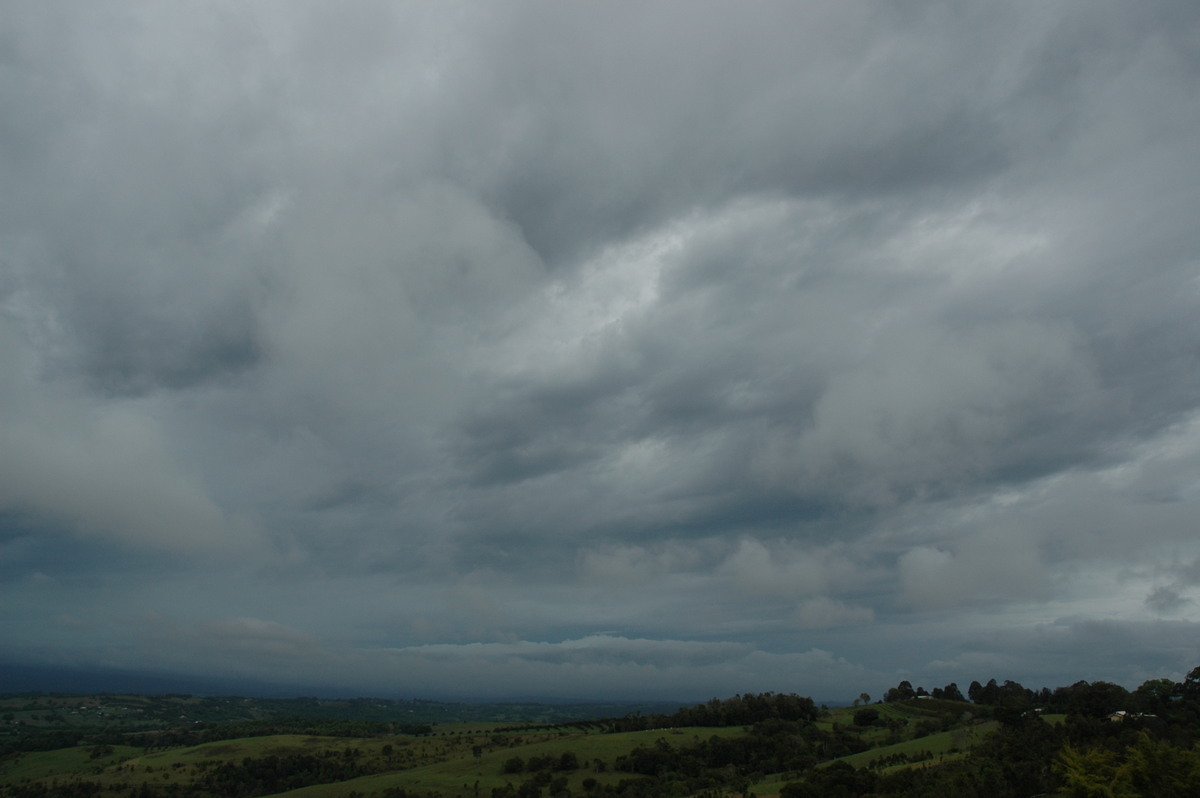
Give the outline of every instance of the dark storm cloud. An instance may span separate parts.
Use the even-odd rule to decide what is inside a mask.
[[[1021,4],[862,3],[417,5],[6,3],[0,49],[0,536],[9,598],[0,617],[14,657],[127,665],[373,687],[406,672],[414,690],[619,695],[632,683],[675,695],[767,689],[855,695],[896,681],[1138,679],[1182,669],[1195,635],[1182,618],[1196,600],[1194,520],[1200,495],[1200,231],[1197,227],[1200,17],[1188,2]],[[1106,631],[1130,643],[1105,661]]]
[[[451,111],[452,115],[485,113],[494,120],[491,145],[483,149],[469,124],[455,128],[446,146],[451,172],[482,191],[552,265],[661,222],[689,208],[719,205],[736,196],[778,192],[806,196],[930,190],[994,173],[1007,159],[996,107],[976,99],[991,78],[983,66],[998,46],[971,25],[973,16],[986,23],[988,14],[900,13],[880,7],[854,7],[840,13],[785,4],[738,8],[714,5],[697,14],[670,4],[649,9],[600,4],[571,9],[538,3],[499,18],[487,49],[468,55],[441,78],[476,101]],[[977,60],[963,61],[973,48]]]
[[[173,53],[171,40],[147,41],[145,33],[180,34],[178,27],[155,31],[158,14],[152,8],[94,9],[78,4],[50,4],[43,14],[13,8],[4,104],[22,111],[4,115],[17,127],[12,146],[6,146],[2,160],[14,190],[5,194],[5,239],[10,269],[20,272],[31,300],[54,310],[42,332],[56,339],[54,367],[79,369],[103,390],[136,394],[159,386],[179,388],[252,365],[260,355],[253,304],[256,291],[252,253],[231,239],[237,220],[264,185],[262,167],[254,162],[254,148],[264,145],[265,123],[249,114],[248,100],[223,88],[239,69],[234,42],[188,65],[188,53]],[[211,29],[229,29],[210,18]]]

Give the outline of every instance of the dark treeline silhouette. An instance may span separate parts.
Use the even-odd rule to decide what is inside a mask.
[[[615,732],[639,731],[648,729],[682,727],[723,727],[754,724],[770,720],[811,722],[817,718],[818,711],[812,699],[794,694],[777,694],[769,693],[740,695],[727,699],[713,699],[706,703],[684,708],[668,715],[636,715],[608,721],[609,730]]]
[[[1195,669],[1183,683],[1174,683],[1167,679],[1149,680],[1132,692],[1115,683],[1079,681],[1066,687],[1031,689],[1009,679],[999,684],[994,678],[983,684],[978,681],[971,682],[965,698],[954,683],[928,692],[922,687],[913,688],[907,680],[885,692],[884,703],[920,698],[968,702],[978,706],[1024,711],[1032,709],[1057,714],[1073,714],[1100,717],[1119,710],[1144,714],[1153,714],[1172,711],[1183,697],[1193,690],[1197,681]]]

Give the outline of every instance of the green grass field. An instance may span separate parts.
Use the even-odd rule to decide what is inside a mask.
[[[869,767],[874,763],[901,755],[908,761],[880,768],[880,773],[902,768],[934,765],[961,757],[974,745],[1000,726],[994,721],[973,722],[971,718],[964,718],[963,713],[969,716],[974,708],[963,704],[929,700],[868,705],[878,711],[881,722],[898,721],[903,724],[896,732],[883,725],[860,731],[859,735],[862,740],[874,746],[869,750],[830,761],[844,761],[857,768]],[[885,740],[894,734],[911,735],[916,724],[921,720],[955,718],[960,725],[950,730],[885,744]],[[750,787],[751,793],[762,798],[777,796],[782,785],[793,779],[789,774],[771,774]],[[863,707],[835,708],[817,724],[830,731],[835,726],[852,727],[854,713]],[[912,762],[926,753],[931,756],[928,760]]]
[[[640,745],[649,746],[661,738],[678,748],[715,736],[730,737],[744,734],[743,727],[667,729],[611,734],[592,729],[496,731],[496,724],[457,724],[425,737],[394,736],[370,738],[343,738],[290,735],[243,738],[148,752],[141,747],[119,746],[94,759],[92,746],[18,755],[0,763],[0,785],[14,785],[28,782],[81,779],[100,784],[107,794],[127,795],[129,789],[147,784],[160,789],[192,783],[215,763],[240,764],[243,760],[354,750],[359,761],[380,773],[338,782],[311,786],[279,794],[301,798],[333,798],[350,794],[380,792],[390,787],[442,793],[446,796],[474,796],[476,784],[483,795],[510,782],[517,786],[534,775],[526,772],[504,773],[505,762],[513,758],[560,757],[568,751],[576,756],[578,769],[553,773],[554,778],[565,777],[572,792],[582,793],[585,778],[611,784],[636,776],[612,769],[616,759]]]
[[[98,757],[92,757],[94,746],[82,746],[43,752],[25,753],[0,762],[0,783],[9,784],[67,775],[91,774],[108,769],[141,753],[143,749],[124,746],[113,746],[111,753]]]
[[[839,758],[857,768],[867,767],[873,763],[897,755],[915,758],[924,751],[932,755],[932,761],[954,752],[966,752],[989,733],[1000,727],[996,721],[987,721],[978,724],[900,742]],[[897,765],[897,767],[905,767],[909,765]]]
[[[478,760],[472,755],[475,743],[467,742],[465,754],[410,770],[367,776],[336,784],[316,785],[279,794],[294,798],[337,798],[355,790],[361,793],[380,792],[389,788],[440,792],[448,796],[473,796],[477,784],[481,795],[489,795],[493,787],[503,787],[507,782],[516,786],[531,777],[529,773],[503,773],[504,763],[515,756],[525,760],[540,756],[558,757],[565,752],[575,753],[580,769],[553,774],[567,779],[569,789],[575,794],[583,793],[583,780],[591,778],[602,784],[633,778],[635,774],[613,771],[612,765],[616,757],[626,754],[639,745],[651,745],[661,737],[677,747],[714,736],[736,736],[745,733],[741,727],[716,728],[702,727],[676,730],[655,730],[614,734],[575,732],[523,732],[513,736],[526,741],[512,746],[486,746]],[[598,772],[594,763],[598,760],[604,763],[604,770]]]

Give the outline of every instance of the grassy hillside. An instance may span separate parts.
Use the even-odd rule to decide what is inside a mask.
[[[584,780],[591,780],[598,784],[615,785],[632,774],[613,770],[614,762],[639,746],[649,746],[668,735],[673,738],[689,737],[734,736],[744,733],[741,728],[698,728],[672,731],[656,730],[610,734],[588,733],[544,733],[520,735],[509,745],[490,747],[477,758],[473,755],[461,755],[443,748],[446,759],[406,771],[366,776],[338,784],[317,785],[274,795],[285,795],[289,798],[342,798],[355,791],[365,795],[386,793],[389,789],[421,794],[433,791],[445,796],[491,795],[492,790],[510,784],[517,786],[530,779],[531,771],[505,772],[505,763],[519,757],[526,763],[541,758],[561,763],[563,754],[573,754],[580,767],[564,770],[555,765],[536,771],[551,775],[546,784],[558,779],[573,796],[585,794]]]
[[[101,749],[78,747],[8,757],[0,767],[0,782],[12,795],[37,794],[36,787],[65,782],[86,783],[91,795],[122,796],[147,790],[164,795],[188,785],[200,785],[221,767],[240,768],[247,762],[310,762],[326,758],[368,773],[272,794],[295,796],[346,796],[352,794],[383,794],[387,789],[475,796],[476,785],[487,796],[493,788],[522,783],[538,772],[554,773],[554,778],[565,781],[572,793],[583,794],[585,778],[609,785],[631,777],[614,769],[615,760],[640,746],[649,746],[666,737],[678,742],[743,734],[742,728],[695,728],[684,730],[654,730],[608,734],[592,730],[531,728],[514,732],[499,732],[485,728],[471,730],[460,727],[443,728],[428,736],[389,735],[371,738],[339,738],[297,735],[279,735],[229,740],[149,752],[144,749],[126,746]],[[506,763],[520,758],[522,769],[506,773]],[[532,771],[523,766],[541,761],[552,763]]]
[[[0,783],[7,784],[36,780],[97,773],[124,762],[140,753],[142,749],[126,746],[85,746],[38,752],[8,758],[0,763]]]

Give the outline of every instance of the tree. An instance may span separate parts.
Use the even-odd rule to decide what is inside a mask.
[[[857,770],[847,763],[839,761],[822,768],[810,771],[807,775],[805,781],[786,784],[780,791],[781,798],[854,798],[870,792],[875,785],[877,777],[868,770]]]
[[[1176,694],[1176,685],[1170,679],[1161,678],[1146,681],[1135,690],[1134,696],[1139,710],[1143,712],[1153,714],[1158,712],[1168,704],[1172,695]]]
[[[521,784],[517,792],[518,798],[541,798],[542,794],[542,786],[533,780],[529,780]]]
[[[857,710],[853,715],[853,721],[855,726],[864,727],[873,725],[879,719],[880,715],[877,709],[871,707],[868,707]]]
[[[1133,794],[1125,791],[1118,792],[1113,789],[1117,767],[1116,758],[1112,753],[1097,749],[1079,751],[1069,743],[1062,749],[1053,769],[1064,783],[1060,795],[1072,798],[1137,798]]]
[[[1060,794],[1072,798],[1187,798],[1200,794],[1200,753],[1195,749],[1179,748],[1153,738],[1144,732],[1139,732],[1132,745],[1119,752],[1107,751],[1097,747],[1081,751],[1068,743],[1060,753],[1053,767],[1065,785]]]
[[[1131,703],[1130,695],[1127,690],[1119,685],[1102,681],[1092,683],[1080,682],[1073,686],[1069,704],[1069,713],[1095,718],[1102,718],[1118,710],[1126,709]]]
[[[1200,665],[1190,671],[1184,681],[1179,687],[1181,692],[1185,695],[1193,695],[1200,694]]]
[[[1158,798],[1187,798],[1200,794],[1200,751],[1176,747],[1165,742],[1156,740],[1143,731],[1138,733],[1137,740],[1126,752],[1126,760],[1120,775],[1138,794]]]
[[[991,678],[983,687],[980,693],[979,703],[990,706],[994,705],[998,702],[1000,695],[1000,688],[995,679]]]
[[[1014,708],[1026,708],[1031,705],[1034,697],[1033,692],[1027,689],[1019,683],[1011,680],[1006,680],[998,690],[997,703]]]

